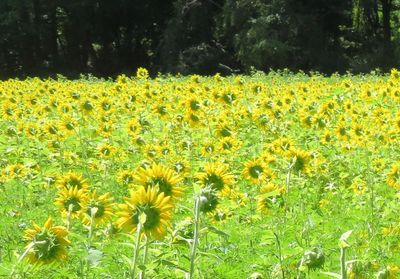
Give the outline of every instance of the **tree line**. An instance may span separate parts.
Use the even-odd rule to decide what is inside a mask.
[[[137,67],[146,67],[152,73],[213,74],[217,72],[229,74],[249,71],[253,68],[264,71],[286,68],[290,70],[317,71],[325,73],[352,71],[357,72],[368,72],[377,68],[384,70],[398,66],[400,32],[399,12],[400,1],[396,0],[193,0],[143,0],[0,0],[0,78],[34,76],[51,76],[57,73],[76,78],[81,73],[91,73],[98,76],[114,76],[121,73],[133,73]]]

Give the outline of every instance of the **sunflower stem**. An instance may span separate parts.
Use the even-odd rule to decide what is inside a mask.
[[[145,266],[147,264],[148,254],[149,243],[149,239],[146,235],[145,237],[145,242],[143,258],[143,265]],[[145,270],[144,270],[140,272],[139,277],[140,279],[144,279],[145,277]]]
[[[345,252],[346,248],[342,247],[344,248],[341,248],[340,260],[341,268],[341,279],[347,279],[346,265],[345,258]]]
[[[71,204],[68,206],[67,221],[67,230],[69,230],[70,229],[71,217],[72,212],[73,208],[73,206],[75,205]]]
[[[189,279],[192,279],[193,277],[195,265],[196,251],[198,243],[199,233],[200,213],[200,197],[197,197],[195,201],[195,218],[194,235],[191,253],[191,261],[190,268]]]
[[[97,214],[98,208],[96,207],[94,207],[90,209],[90,219],[89,234],[88,239],[89,237],[89,246],[91,246],[93,231],[94,224],[95,220],[94,221],[95,217],[96,212]]]
[[[137,263],[138,258],[139,254],[140,246],[140,240],[142,225],[140,221],[137,225],[137,235],[136,240],[135,249],[133,257],[133,264],[131,276],[132,279],[135,279]]]
[[[285,279],[285,271],[283,265],[283,257],[282,253],[281,242],[280,242],[278,234],[275,232],[272,233],[275,235],[277,247],[278,247],[278,252],[279,262],[281,270],[282,275],[282,279]]]
[[[37,244],[42,244],[47,242],[45,241],[32,241],[27,247],[22,254],[18,257],[17,261],[14,265],[12,269],[10,274],[10,278],[13,278],[17,265],[23,260],[33,247]]]

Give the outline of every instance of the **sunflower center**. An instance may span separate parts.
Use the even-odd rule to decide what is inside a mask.
[[[72,206],[71,212],[76,212],[80,210],[81,208],[80,203],[79,205],[80,200],[76,197],[69,197],[65,200],[64,205],[65,209],[68,211],[70,207],[71,204]]]
[[[137,225],[139,222],[139,218],[141,213],[144,213],[146,216],[146,220],[143,226],[145,230],[151,230],[157,227],[160,223],[161,216],[160,215],[160,211],[152,205],[147,204],[145,205],[139,205],[138,208],[133,216],[133,223]]]
[[[157,186],[159,187],[159,191],[163,193],[164,193],[165,196],[172,196],[172,190],[173,186],[166,180],[162,177],[155,177],[157,178],[152,178],[150,182],[149,182],[147,186],[153,186],[151,187]]]
[[[104,215],[105,211],[105,209],[104,205],[98,202],[92,202],[88,207],[86,212],[90,217],[91,215],[92,209],[97,209],[96,213],[94,214],[94,218],[100,218]]]
[[[232,135],[232,131],[227,127],[223,127],[220,131],[221,136],[226,137],[228,137]]]
[[[77,187],[79,189],[83,188],[82,187],[82,184],[80,180],[76,178],[72,177],[66,182],[66,188],[70,188]]]
[[[303,158],[299,156],[297,156],[296,159],[295,163],[293,167],[294,170],[296,171],[300,171],[304,169],[305,169],[305,162],[304,158]]]
[[[222,178],[216,174],[212,173],[213,174],[208,174],[208,175],[204,180],[204,184],[207,186],[209,186],[213,189],[217,191],[221,190],[224,186],[224,182]]]
[[[263,172],[263,168],[259,165],[254,165],[249,168],[249,173],[252,178],[259,178]]]
[[[193,100],[191,101],[190,102],[190,108],[194,111],[198,110],[200,107],[200,103],[198,101],[194,100]]]
[[[47,231],[43,231],[41,232],[35,236],[34,241],[39,242],[34,245],[34,250],[37,257],[38,258],[44,260],[53,259],[57,257],[57,253],[59,245],[57,238],[55,235]]]
[[[224,145],[222,145],[224,150],[230,150],[233,146],[233,144],[231,142],[227,141],[222,144]]]

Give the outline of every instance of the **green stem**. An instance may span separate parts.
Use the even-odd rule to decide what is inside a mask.
[[[341,248],[340,262],[341,266],[341,279],[347,279],[346,265],[345,260],[345,249],[347,248]]]
[[[148,257],[149,240],[149,239],[146,235],[145,240],[144,252],[143,259],[144,257],[143,264],[145,266],[146,266]],[[139,278],[141,279],[144,279],[145,277],[145,270],[144,270],[139,274]]]
[[[199,233],[200,213],[200,197],[197,197],[195,203],[195,220],[194,235],[191,253],[191,261],[190,268],[189,279],[192,279],[193,277],[195,265],[196,251],[198,243]]]
[[[277,245],[278,247],[278,254],[280,265],[282,275],[282,279],[283,279],[287,278],[285,276],[285,271],[283,265],[283,259],[281,245],[278,234],[275,232],[273,232],[275,236]]]
[[[131,276],[132,279],[135,279],[137,263],[138,258],[140,249],[140,238],[141,234],[142,224],[139,222],[137,225],[137,236],[136,240],[135,249],[133,257],[133,264]]]

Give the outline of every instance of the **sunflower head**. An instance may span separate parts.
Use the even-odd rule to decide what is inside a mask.
[[[214,190],[223,193],[227,193],[230,189],[234,182],[234,176],[228,171],[228,165],[217,162],[215,163],[208,163],[204,165],[204,171],[197,173],[195,176],[199,181],[202,187],[209,187]]]
[[[59,206],[61,211],[63,215],[67,215],[69,214],[73,217],[77,217],[80,215],[82,208],[82,204],[85,203],[88,197],[84,189],[79,189],[76,187],[73,188],[65,189],[60,190],[59,196],[56,199],[55,204]]]
[[[43,227],[44,228],[39,227],[37,224],[33,223],[33,228],[26,230],[24,238],[30,242],[27,247],[32,247],[29,250],[27,257],[31,263],[39,263],[46,264],[54,262],[60,260],[64,260],[67,258],[67,254],[66,247],[70,245],[70,241],[66,238],[68,234],[68,232],[65,227],[59,226],[53,226],[53,222],[51,218],[48,218]]]
[[[63,189],[68,189],[77,187],[79,189],[83,189],[87,190],[89,186],[88,185],[86,181],[87,180],[83,178],[82,175],[72,172],[70,172],[60,178],[58,184],[58,188]]]
[[[182,195],[183,189],[177,186],[183,179],[170,169],[161,165],[153,164],[145,169],[141,167],[135,176],[135,183],[144,186],[145,189],[152,188],[156,188],[167,197],[171,197],[172,201],[176,199]]]
[[[146,189],[141,186],[137,192],[131,191],[130,197],[126,198],[126,202],[120,205],[120,211],[116,214],[121,217],[117,221],[117,226],[122,229],[131,233],[136,232],[142,213],[146,216],[142,229],[142,232],[148,236],[157,239],[162,239],[166,232],[166,227],[170,226],[171,212],[173,206],[170,201],[170,197],[161,192],[160,194],[158,187],[149,187]]]
[[[203,189],[199,197],[199,208],[201,212],[205,213],[209,213],[215,210],[219,202],[218,196],[217,195],[217,191],[211,188],[208,187]]]
[[[92,224],[99,225],[111,220],[113,213],[112,213],[114,205],[112,202],[112,198],[109,193],[104,194],[98,197],[95,191],[90,194],[88,198],[82,202],[82,212],[81,217],[84,224],[88,225]]]

